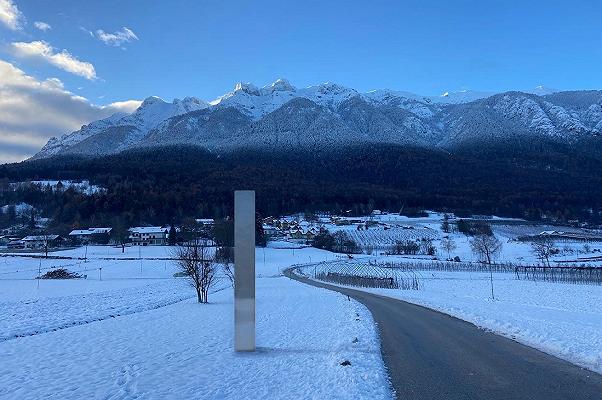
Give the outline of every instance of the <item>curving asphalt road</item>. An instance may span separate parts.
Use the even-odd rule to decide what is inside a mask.
[[[349,296],[365,305],[371,312],[379,330],[383,358],[398,399],[433,399],[448,400],[459,399],[516,400],[520,399],[539,400],[602,400],[602,376],[511,340],[480,329],[472,324],[432,310],[402,301],[357,290],[339,287],[311,280],[294,274],[292,268],[284,271],[285,276],[303,283],[336,291]]]

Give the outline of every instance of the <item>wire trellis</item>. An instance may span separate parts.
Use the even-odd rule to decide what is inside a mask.
[[[423,288],[422,277],[417,273],[409,269],[390,268],[381,264],[368,261],[358,260],[335,261],[318,263],[309,265],[305,267],[305,273],[311,276],[315,279],[345,285],[363,287],[382,288],[408,290],[419,290]]]
[[[491,264],[472,262],[431,261],[404,260],[388,261],[378,261],[367,259],[357,259],[353,260],[339,260],[312,264],[304,266],[304,272],[315,279],[351,286],[400,289],[405,290],[419,290],[424,288],[421,271],[454,272],[488,272],[513,274],[515,279],[559,283],[579,284],[602,285],[602,267],[582,265],[558,266],[524,265],[509,263],[501,263]]]

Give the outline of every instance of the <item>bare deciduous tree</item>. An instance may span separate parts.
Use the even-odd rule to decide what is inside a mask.
[[[45,257],[48,258],[48,252],[50,244],[49,243],[52,239],[54,237],[46,232],[41,236],[41,237],[43,241],[43,246],[45,253]]]
[[[495,299],[494,295],[493,278],[491,265],[493,261],[499,254],[502,248],[502,242],[493,235],[481,234],[474,237],[470,240],[470,246],[473,252],[479,259],[479,260],[488,264],[490,272],[491,294],[492,299]]]
[[[543,236],[539,238],[531,243],[532,251],[534,254],[545,266],[550,267],[550,257],[554,254],[555,250],[555,243],[553,239],[547,236]]]
[[[441,240],[441,248],[445,251],[446,251],[448,256],[447,258],[449,261],[450,257],[450,253],[454,251],[457,247],[455,241],[451,238],[447,237]]]
[[[187,278],[191,286],[195,288],[197,295],[198,303],[208,303],[208,292],[215,282],[215,275],[216,269],[214,259],[214,255],[211,248],[201,241],[194,241],[178,247],[173,251],[175,259],[181,274]]]

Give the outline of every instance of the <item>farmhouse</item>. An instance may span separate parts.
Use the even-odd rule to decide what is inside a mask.
[[[296,240],[303,240],[310,241],[314,239],[316,235],[316,233],[314,229],[307,229],[297,228],[299,229],[292,230],[289,235],[291,239]]]
[[[50,248],[58,246],[60,244],[61,238],[59,235],[36,235],[34,236],[27,236],[22,239],[23,244],[24,248],[31,249],[41,249],[46,247]]]
[[[133,245],[145,246],[150,245],[164,245],[167,243],[169,228],[159,227],[134,227],[129,229],[130,235],[129,237]]]
[[[21,240],[12,240],[6,244],[7,248],[10,249],[22,249],[25,247],[25,243]]]
[[[280,230],[276,227],[270,224],[268,224],[264,223],[262,226],[265,234],[267,235],[274,236],[278,235],[280,232]]]
[[[107,243],[111,232],[113,228],[87,228],[89,229],[78,230],[74,230],[69,233],[69,236],[74,239],[81,241],[83,243],[99,243],[97,244]]]
[[[602,234],[584,231],[585,232],[566,232],[560,231],[550,230],[548,231],[542,231],[536,236],[540,238],[543,237],[547,237],[563,242],[569,241],[590,242],[602,242]]]

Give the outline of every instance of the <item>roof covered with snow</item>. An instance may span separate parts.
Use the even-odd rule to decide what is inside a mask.
[[[59,235],[34,235],[30,236],[27,236],[22,239],[24,241],[50,241],[55,240],[59,238]]]
[[[128,230],[132,233],[145,234],[160,233],[164,233],[164,232],[169,230],[170,229],[156,226],[154,227],[133,227]]]
[[[98,234],[107,234],[111,232],[112,228],[108,227],[110,228],[91,228],[80,230],[74,230],[69,233],[70,236],[82,236]]]

